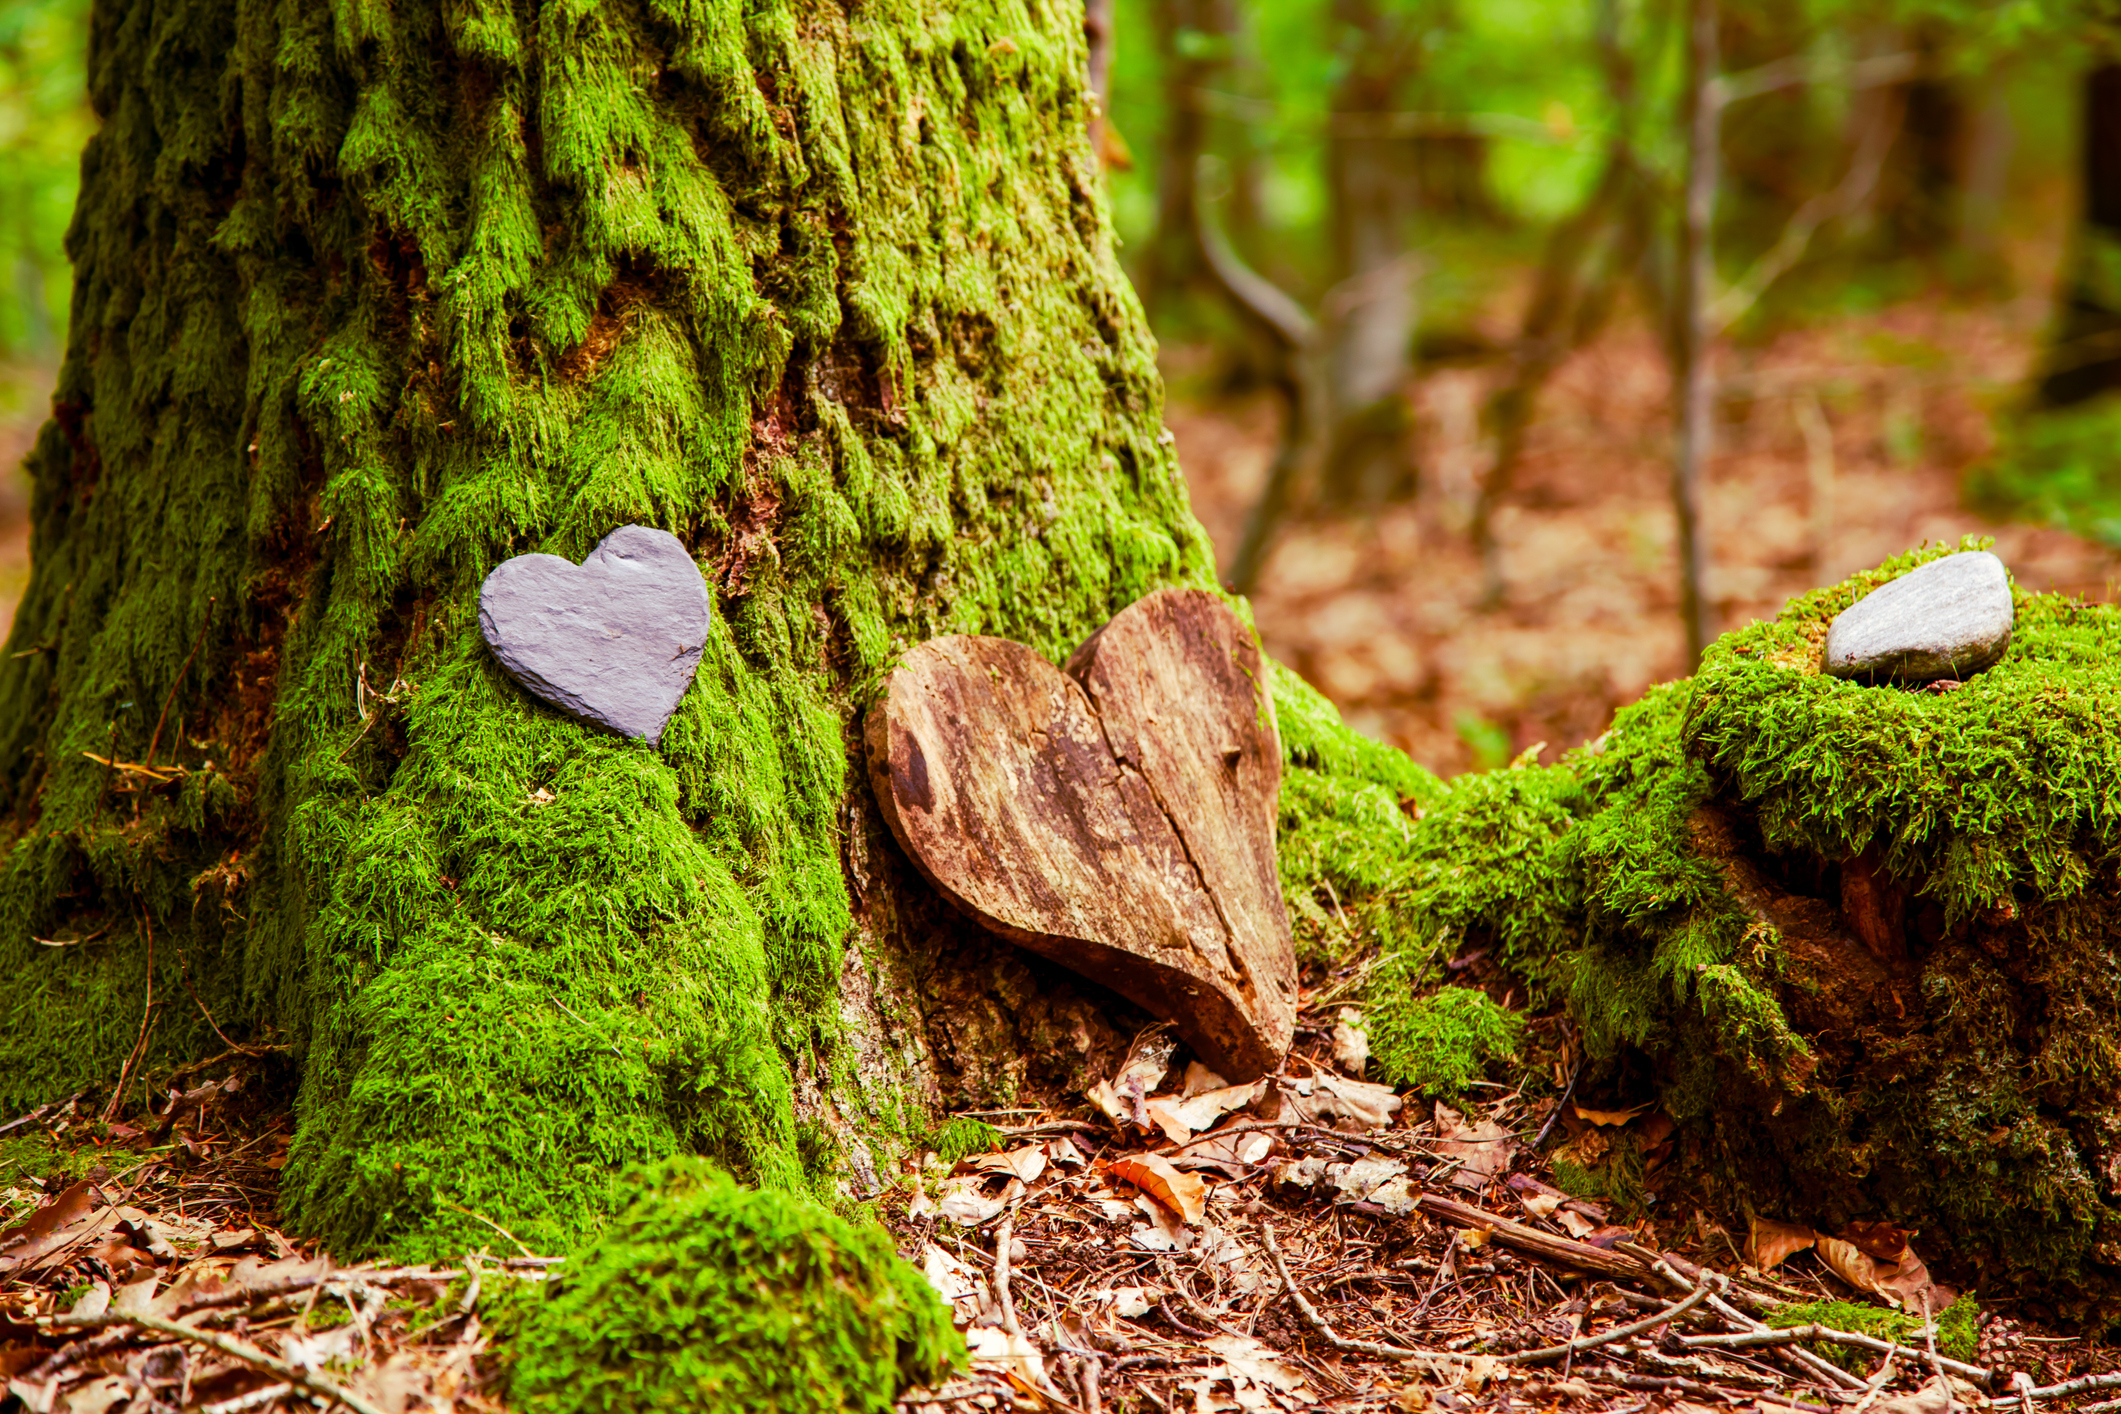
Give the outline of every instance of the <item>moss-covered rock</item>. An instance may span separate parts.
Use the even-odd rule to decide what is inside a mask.
[[[649,1172],[641,1195],[584,1254],[569,1262],[513,1342],[509,1403],[531,1414],[635,1414],[648,1410],[885,1411],[909,1385],[937,1383],[964,1359],[964,1343],[929,1285],[895,1256],[881,1231],[848,1223],[801,1196],[743,1188],[701,1161],[680,1158]]]
[[[1717,642],[1695,680],[1655,689],[1600,738],[1548,770],[1516,769],[1460,780],[1411,832],[1399,874],[1368,905],[1395,917],[1376,987],[1424,986],[1461,939],[1487,939],[1542,999],[1565,1001],[1595,1056],[1646,1056],[1672,1115],[1705,1137],[1722,1183],[1759,1210],[1831,1226],[1868,1216],[1921,1230],[1921,1248],[1967,1277],[2082,1307],[2121,1311],[2121,660],[2121,611],[2019,594],[2016,638],[2002,662],[1953,690],[1858,686],[1819,672],[1827,624],[1860,595],[1946,548],[1900,557]],[[1418,1013],[1379,997],[1372,1041],[1381,1055],[1412,1044]]]

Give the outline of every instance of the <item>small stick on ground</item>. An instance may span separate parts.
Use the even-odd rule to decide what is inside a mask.
[[[2040,1399],[2060,1398],[2099,1390],[2121,1388],[2121,1372],[2086,1376],[2049,1386],[2035,1388],[2028,1392],[2032,1398]]]
[[[1690,1349],[1733,1349],[1783,1346],[1812,1340],[1843,1345],[1889,1355],[1901,1349],[1897,1343],[1858,1332],[1844,1331],[1814,1323],[1803,1326],[1745,1331],[1735,1333],[1681,1337],[1681,1344]],[[1931,1350],[1930,1358],[1940,1375],[1948,1371],[1979,1384],[1986,1384],[1993,1377],[1990,1370],[1953,1359]]]
[[[995,1229],[994,1282],[997,1301],[1002,1317],[1004,1331],[1014,1335],[1021,1334],[1010,1288],[1011,1276],[1010,1247],[1016,1210],[1013,1205],[1004,1211]]]
[[[1880,1396],[1893,1377],[1895,1358],[1899,1348],[1896,1343],[1892,1350],[1888,1351],[1878,1370],[1873,1376],[1868,1387],[1851,1414],[1864,1414]]]
[[[1333,1348],[1380,1358],[1403,1360],[1420,1358],[1429,1353],[1385,1343],[1364,1341],[1340,1336],[1302,1293],[1290,1271],[1271,1226],[1263,1220],[1257,1224],[1263,1243],[1292,1303],[1306,1323]]]
[[[40,1318],[37,1324],[55,1329],[98,1329],[127,1324],[182,1340],[197,1343],[304,1389],[328,1402],[341,1403],[358,1414],[384,1414],[377,1407],[325,1377],[280,1360],[218,1333],[200,1330],[154,1316],[134,1313],[75,1318],[69,1317]]]
[[[1580,1337],[1560,1345],[1506,1356],[1501,1363],[1512,1365],[1541,1363],[1591,1349],[1649,1331],[1691,1310],[1713,1296],[1723,1279],[1710,1273],[1682,1300],[1645,1318],[1593,1336]]]

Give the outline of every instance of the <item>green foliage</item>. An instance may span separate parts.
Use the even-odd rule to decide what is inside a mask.
[[[643,1193],[592,1248],[550,1282],[548,1295],[520,1329],[509,1380],[510,1404],[535,1414],[627,1414],[648,1410],[886,1411],[911,1384],[935,1384],[965,1360],[963,1342],[927,1281],[895,1256],[879,1229],[853,1226],[802,1197],[741,1187],[703,1162],[680,1159],[634,1177]]]
[[[0,0],[0,359],[23,358],[43,364],[55,357],[66,330],[66,264],[61,242],[78,185],[81,149],[96,121],[86,101],[83,66],[89,7],[85,0]],[[0,415],[15,410],[0,396]],[[13,391],[0,379],[0,395]]]
[[[1902,1343],[1912,1351],[1926,1350],[1923,1320],[1917,1315],[1881,1306],[1831,1300],[1780,1306],[1766,1316],[1766,1324],[1778,1330],[1813,1324]],[[1978,1303],[1971,1297],[1961,1297],[1937,1317],[1936,1346],[1941,1355],[1964,1362],[1974,1362],[1978,1338]],[[1816,1347],[1822,1356],[1846,1366],[1858,1361],[1875,1363],[1875,1355],[1831,1342],[1820,1342]]]
[[[955,630],[1010,635],[1058,659],[1124,604],[1165,583],[1212,583],[1212,561],[1161,427],[1153,348],[1117,266],[1085,139],[1081,17],[1001,0],[958,6],[669,3],[595,10],[118,0],[99,15],[88,80],[105,125],[90,144],[74,234],[76,315],[50,423],[33,451],[37,563],[0,668],[0,1109],[116,1074],[145,1003],[197,994],[230,1034],[285,1033],[304,1080],[283,1197],[290,1218],[345,1258],[384,1248],[437,1257],[489,1239],[488,1218],[545,1251],[575,1246],[623,1202],[628,1165],[699,1152],[768,1187],[822,1186],[833,1155],[794,1121],[793,1074],[834,1092],[847,1124],[881,1130],[893,1089],[852,1082],[837,991],[854,917],[841,857],[851,730],[866,690],[905,645]],[[710,637],[696,682],[657,750],[601,734],[533,702],[490,659],[476,621],[480,579],[512,553],[582,554],[624,523],[665,527],[693,548],[714,589]],[[216,1043],[193,1005],[158,1005],[145,1063],[150,1074]],[[152,741],[165,785],[88,759],[145,760]]]
[[[1426,995],[1416,991],[1418,980],[1399,975],[1402,954],[1392,954],[1382,960],[1369,993],[1373,1003],[1365,1018],[1372,1038],[1372,1053],[1384,1076],[1396,1084],[1411,1086],[1431,1096],[1450,1099],[1465,1091],[1495,1063],[1514,1059],[1522,1030],[1522,1017],[1499,1006],[1486,993],[1472,988],[1446,986]]]
[[[996,1128],[977,1119],[957,1116],[935,1131],[927,1141],[927,1146],[944,1164],[953,1165],[970,1155],[999,1151],[1006,1146],[1005,1138]]]

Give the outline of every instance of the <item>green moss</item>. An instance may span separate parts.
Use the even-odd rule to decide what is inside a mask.
[[[1411,1086],[1434,1097],[1451,1098],[1463,1092],[1498,1062],[1514,1059],[1523,1026],[1520,1016],[1497,1005],[1486,993],[1466,987],[1444,987],[1432,993],[1420,994],[1408,979],[1395,975],[1401,964],[1397,954],[1386,957],[1373,978],[1371,1008],[1366,1016],[1374,1057],[1384,1076],[1396,1084]]]
[[[1783,1305],[1766,1316],[1767,1324],[1778,1330],[1814,1324],[1902,1343],[1911,1351],[1927,1350],[1920,1316],[1881,1306],[1825,1300],[1819,1302]],[[1974,1362],[1978,1340],[1977,1303],[1972,1297],[1962,1297],[1941,1313],[1937,1321],[1936,1346],[1941,1355],[1964,1362]],[[1820,1354],[1844,1366],[1876,1364],[1877,1354],[1823,1341],[1815,1346]]]
[[[999,1151],[1006,1146],[1006,1139],[996,1128],[976,1119],[961,1117],[953,1119],[935,1131],[929,1138],[926,1145],[944,1164],[953,1165],[969,1155]]]
[[[636,1179],[645,1191],[590,1250],[549,1284],[548,1296],[520,1336],[509,1385],[510,1404],[536,1414],[624,1414],[628,1411],[685,1408],[799,1411],[890,1410],[897,1395],[913,1384],[935,1384],[964,1360],[963,1341],[924,1278],[896,1258],[879,1230],[854,1227],[802,1197],[742,1188],[698,1161],[677,1160]]]

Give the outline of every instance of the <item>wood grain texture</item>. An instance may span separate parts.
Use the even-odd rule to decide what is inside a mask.
[[[1201,590],[1165,590],[1136,602],[1076,651],[1064,672],[1021,644],[989,637],[949,636],[918,645],[897,666],[865,722],[871,782],[892,831],[917,866],[952,903],[985,926],[1128,997],[1173,1024],[1201,1057],[1234,1082],[1276,1069],[1292,1037],[1297,987],[1289,924],[1276,873],[1274,831],[1281,753],[1256,639],[1217,596]]]

